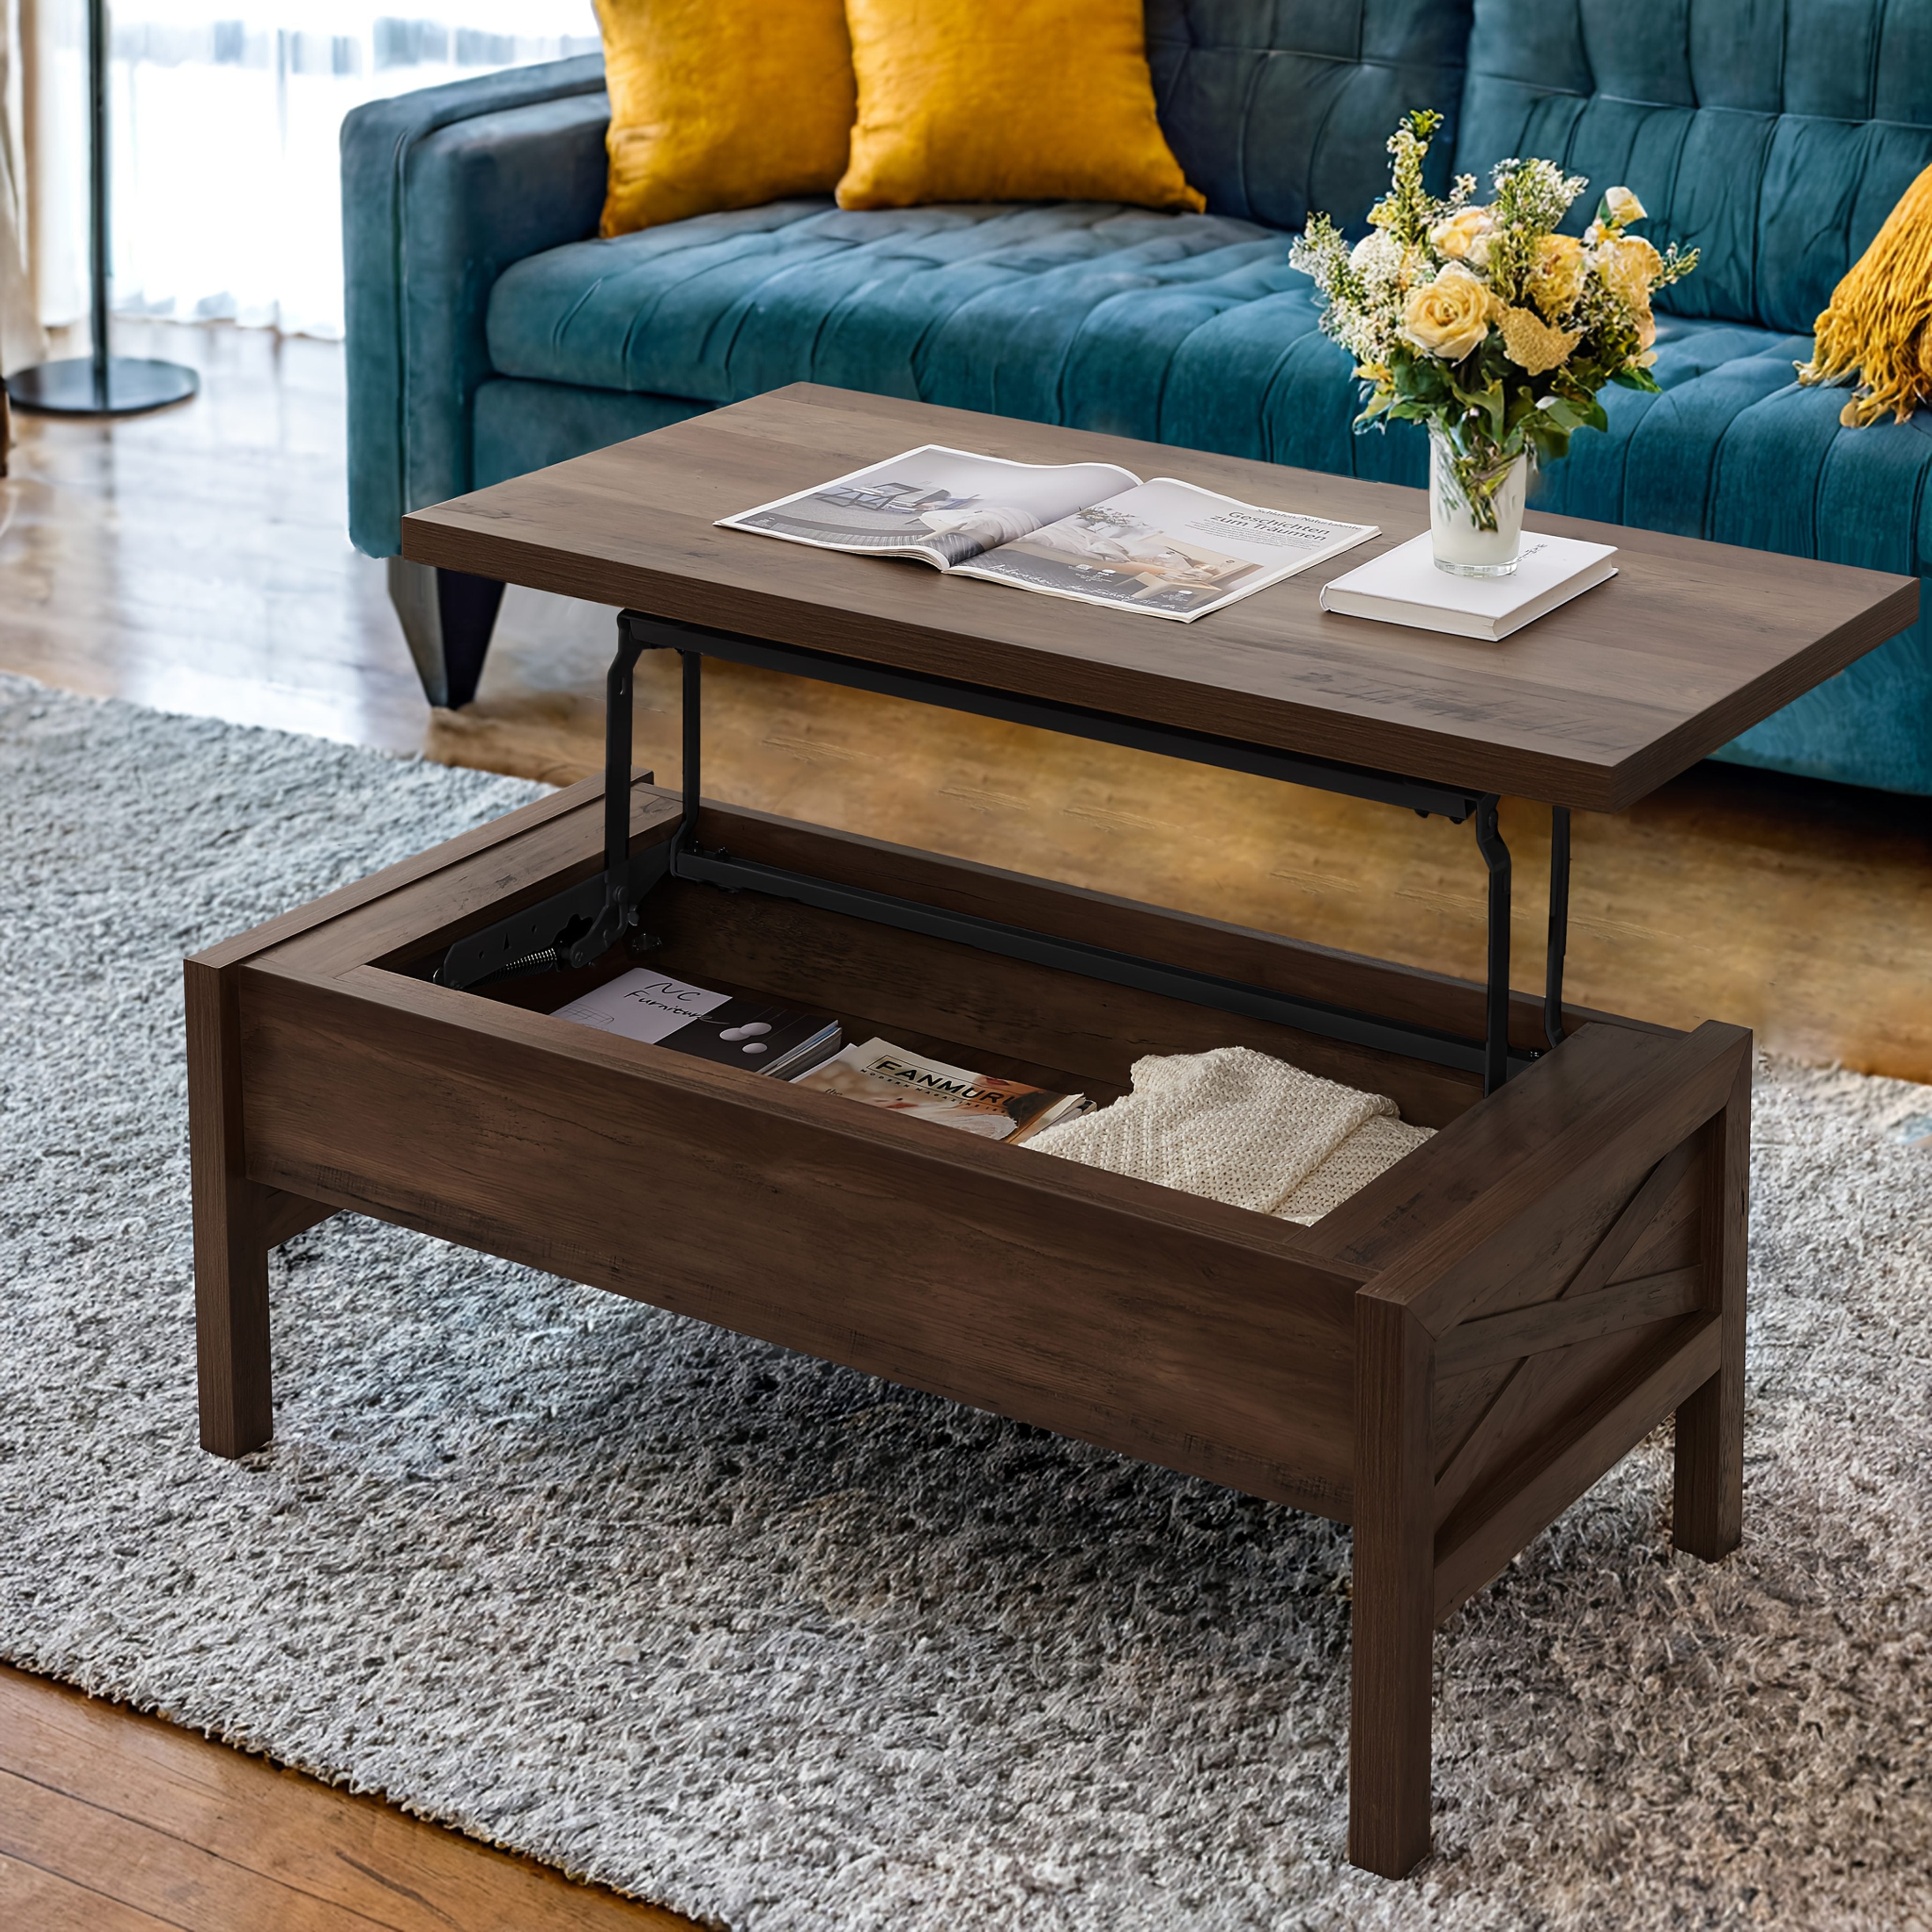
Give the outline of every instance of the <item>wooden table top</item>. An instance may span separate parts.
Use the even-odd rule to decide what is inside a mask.
[[[1531,512],[1528,528],[1616,544],[1620,575],[1498,644],[1322,612],[1319,586],[1427,527],[1426,493],[1124,439],[801,383],[410,514],[403,525],[407,559],[775,641],[1439,782],[1600,812],[1620,810],[1916,621],[1918,579]],[[716,520],[928,442],[1034,463],[1106,460],[1147,478],[1169,475],[1263,506],[1382,526],[1382,536],[1325,564],[1185,626],[943,574],[913,560],[852,556],[712,526]]]

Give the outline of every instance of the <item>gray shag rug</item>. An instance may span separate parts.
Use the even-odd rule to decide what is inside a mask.
[[[1718,1568],[1669,1551],[1666,1442],[1646,1443],[1453,1622],[1438,1641],[1437,1855],[1411,1880],[1384,1884],[1343,1864],[1349,1539],[1324,1522],[397,1230],[343,1217],[290,1244],[272,1265],[279,1404],[274,1447],[238,1466],[196,1447],[179,962],[183,954],[515,805],[535,787],[302,739],[88,702],[0,679],[0,1225],[5,1400],[0,1408],[0,1650],[9,1658],[694,1915],[749,1932],[1310,1928],[1904,1927],[1923,1924],[1932,1845],[1932,1090],[1767,1064],[1757,1086],[1747,1546]]]

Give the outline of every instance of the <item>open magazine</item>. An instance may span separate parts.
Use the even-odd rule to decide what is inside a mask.
[[[720,520],[720,526],[854,554],[912,556],[944,571],[1184,622],[1199,617],[1344,551],[1378,532],[1378,526],[1348,524],[1248,504],[1172,478],[1142,479],[1112,464],[1036,466],[928,445],[824,484]]]

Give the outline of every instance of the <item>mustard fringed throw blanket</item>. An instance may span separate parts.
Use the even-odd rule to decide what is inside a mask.
[[[1868,426],[1890,410],[1903,422],[1920,402],[1932,402],[1932,166],[1919,174],[1894,208],[1868,249],[1837,286],[1828,307],[1817,319],[1814,360],[1798,367],[1798,380],[1806,384],[1858,380],[1860,388],[1841,411],[1840,421],[1848,427]]]

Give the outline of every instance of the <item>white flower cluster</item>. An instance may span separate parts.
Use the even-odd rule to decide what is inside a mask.
[[[1431,195],[1425,183],[1427,149],[1440,118],[1426,111],[1410,116],[1390,139],[1391,188],[1369,212],[1369,233],[1352,245],[1327,214],[1312,216],[1290,256],[1321,292],[1323,330],[1352,354],[1368,397],[1358,426],[1391,418],[1427,422],[1451,440],[1464,486],[1498,475],[1526,448],[1544,458],[1562,455],[1574,429],[1606,424],[1597,393],[1611,381],[1653,389],[1654,291],[1694,267],[1696,254],[1660,251],[1627,229],[1646,215],[1640,199],[1624,186],[1609,190],[1584,236],[1562,233],[1560,225],[1588,184],[1544,158],[1509,158],[1492,171],[1492,199],[1479,206],[1473,176],[1459,176],[1446,199]]]
[[[1622,367],[1645,369],[1654,358],[1653,289],[1688,270],[1696,258],[1663,255],[1647,241],[1623,232],[1646,212],[1628,188],[1611,188],[1583,239],[1557,232],[1558,225],[1588,183],[1544,159],[1508,159],[1494,170],[1494,201],[1476,206],[1474,177],[1460,176],[1446,200],[1430,198],[1420,186],[1420,146],[1401,130],[1390,144],[1398,156],[1395,189],[1371,211],[1371,231],[1352,248],[1326,215],[1312,218],[1290,259],[1314,280],[1324,298],[1323,329],[1352,352],[1365,380],[1386,388],[1390,362],[1406,350],[1460,365],[1493,339],[1514,366],[1533,376],[1561,369],[1590,338],[1605,364],[1591,388]]]

